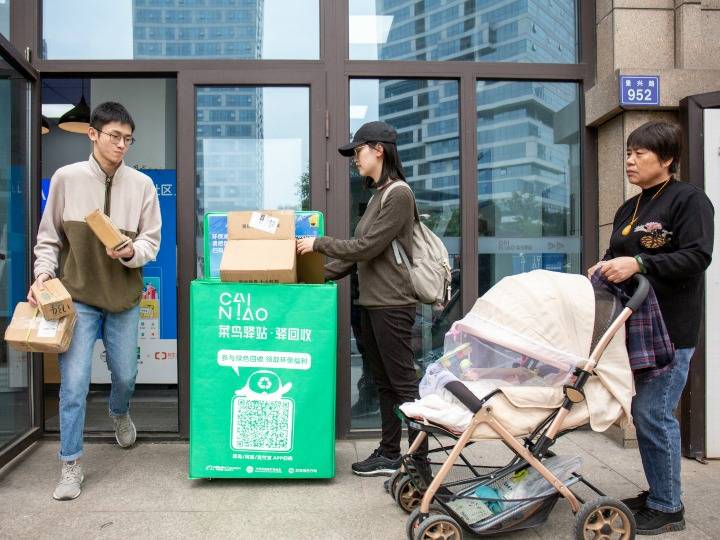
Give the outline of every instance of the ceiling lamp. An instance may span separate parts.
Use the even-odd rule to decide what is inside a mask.
[[[50,127],[49,123],[47,119],[44,115],[41,115],[41,134],[43,135],[49,133],[50,129]]]
[[[86,133],[89,127],[90,113],[90,109],[83,95],[77,105],[72,109],[61,116],[58,122],[58,127],[66,131],[77,133]]]

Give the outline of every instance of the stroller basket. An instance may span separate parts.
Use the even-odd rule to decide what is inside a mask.
[[[475,532],[497,532],[528,528],[539,525],[545,521],[561,495],[556,489],[548,484],[538,493],[531,497],[516,498],[511,496],[507,498],[480,496],[475,491],[483,485],[499,491],[502,480],[513,473],[526,467],[520,459],[514,459],[504,467],[472,464],[461,456],[462,462],[456,462],[435,496],[435,501],[443,506],[452,516],[461,520]],[[413,454],[406,454],[403,458],[403,463],[414,484],[423,491],[429,486],[443,463],[436,460],[453,448],[441,446],[429,452],[427,458]],[[574,474],[563,482],[568,487],[573,485],[583,478],[579,475]]]
[[[462,496],[454,498],[446,498],[441,495],[436,496],[436,500],[452,515],[457,518],[463,519],[468,516],[467,510],[463,511],[474,504],[486,507],[488,503],[502,503],[507,508],[498,513],[493,514],[474,522],[467,522],[468,526],[476,533],[487,532],[505,532],[538,526],[545,522],[560,496],[559,492],[551,487],[534,497],[519,500],[513,503],[514,499],[500,499],[471,496]],[[569,487],[580,481],[581,477],[574,476],[565,482],[565,486]]]

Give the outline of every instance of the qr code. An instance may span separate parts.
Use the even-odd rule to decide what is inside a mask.
[[[289,399],[271,400],[257,400],[244,397],[235,397],[233,401],[232,414],[232,448],[236,450],[275,451],[289,451],[292,447],[293,417],[294,412],[293,401]]]

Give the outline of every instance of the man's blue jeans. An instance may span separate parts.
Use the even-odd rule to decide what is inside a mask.
[[[680,468],[681,456],[679,423],[674,414],[687,379],[690,360],[695,348],[676,349],[671,369],[648,381],[636,383],[636,393],[632,402],[632,413],[642,462],[650,493],[646,504],[649,508],[665,512],[676,512],[682,509]]]
[[[60,426],[60,446],[59,457],[61,461],[72,461],[83,455],[83,436],[86,408],[86,401],[91,377],[92,355],[101,321],[103,325],[103,340],[106,350],[107,363],[111,373],[111,391],[109,399],[109,412],[112,417],[127,414],[131,397],[133,393],[138,368],[137,353],[139,305],[120,313],[111,313],[75,301],[74,306],[77,313],[77,319],[70,348],[66,353],[61,354],[59,360],[61,379],[59,406]]]

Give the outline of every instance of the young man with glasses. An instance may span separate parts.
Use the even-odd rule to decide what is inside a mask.
[[[114,424],[116,440],[125,449],[135,443],[136,431],[129,414],[129,402],[133,393],[137,371],[137,342],[140,299],[143,285],[141,267],[156,257],[160,243],[161,217],[156,188],[149,177],[124,164],[123,159],[133,141],[134,122],[126,109],[119,103],[107,102],[99,105],[92,111],[88,136],[92,144],[92,153],[87,161],[75,163],[58,169],[52,178],[46,206],[39,227],[35,249],[34,277],[40,286],[48,279],[58,276],[72,297],[78,315],[70,348],[59,357],[61,381],[59,401],[61,479],[52,496],[58,500],[73,499],[80,495],[83,476],[78,460],[83,453],[83,436],[87,394],[89,389],[93,350],[99,329],[105,346],[112,384],[109,400],[109,414]],[[131,241],[117,250],[105,248],[89,228],[84,218],[95,209],[101,209]],[[35,306],[36,302],[31,290],[27,300]]]

